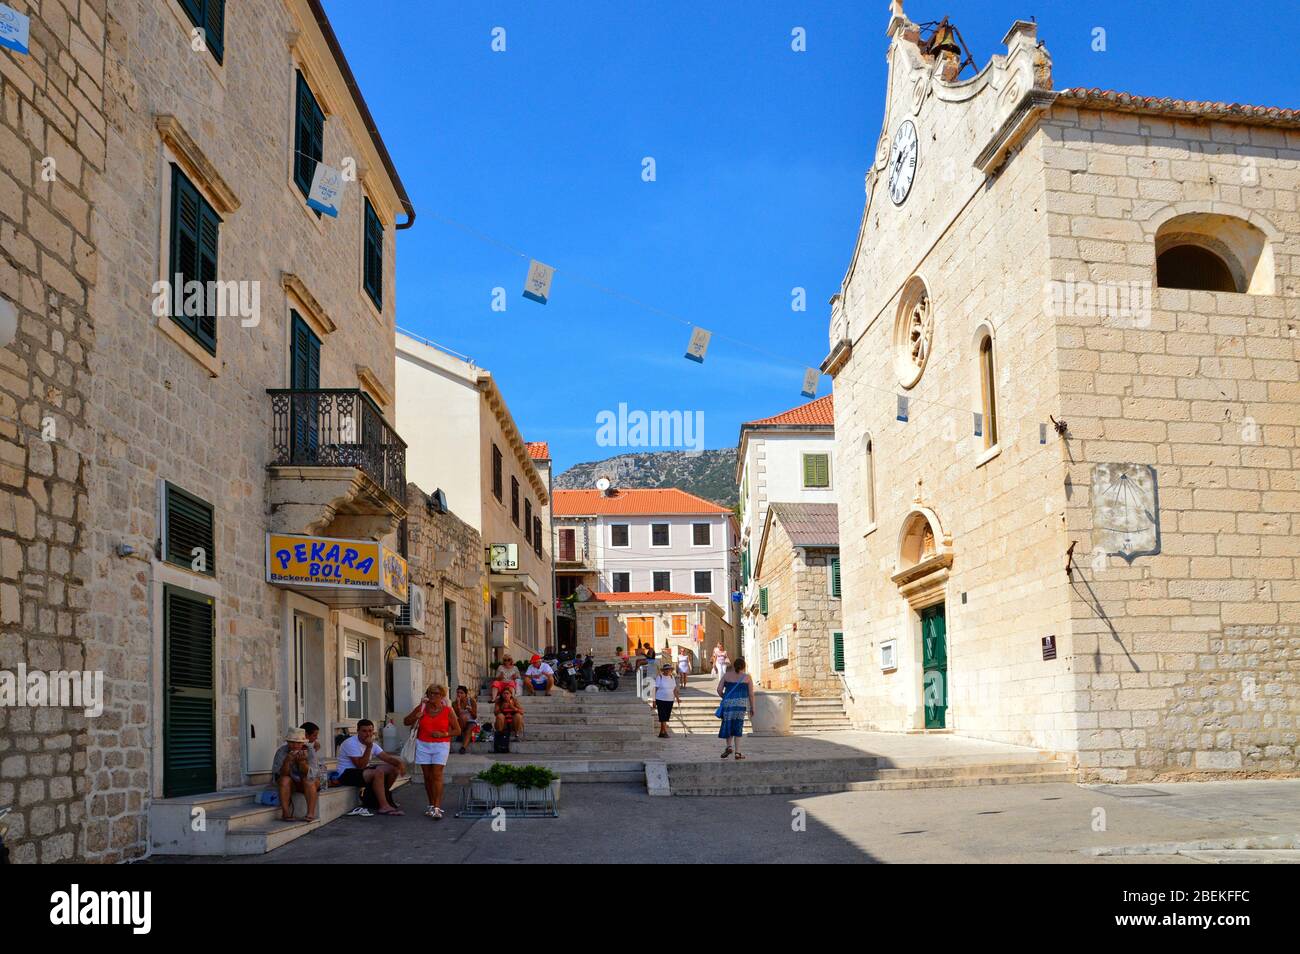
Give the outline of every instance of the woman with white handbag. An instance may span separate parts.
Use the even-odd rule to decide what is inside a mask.
[[[411,734],[402,750],[402,759],[410,764],[419,765],[422,772],[428,803],[425,815],[438,821],[444,817],[441,807],[444,786],[443,775],[450,752],[451,741],[459,734],[460,726],[454,711],[447,703],[447,687],[440,685],[429,685],[421,702],[404,718],[404,724],[412,727]]]

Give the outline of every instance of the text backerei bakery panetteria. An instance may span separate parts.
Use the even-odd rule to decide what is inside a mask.
[[[268,533],[266,543],[266,578],[268,583],[297,592],[334,608],[379,606],[405,602],[408,598],[408,572],[405,558],[376,541],[340,539]]]

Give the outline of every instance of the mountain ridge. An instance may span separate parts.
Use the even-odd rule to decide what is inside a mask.
[[[614,486],[635,489],[649,489],[675,487],[722,506],[735,509],[738,497],[735,481],[736,452],[734,448],[699,451],[651,451],[620,454],[601,460],[575,464],[553,478],[553,489],[583,489],[594,488],[596,480],[603,475],[609,477]]]

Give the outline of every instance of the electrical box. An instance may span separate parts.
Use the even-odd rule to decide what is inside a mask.
[[[396,657],[392,663],[393,695],[394,712],[403,716],[414,708],[423,696],[425,686],[423,674],[423,660],[406,657]]]
[[[509,643],[509,619],[502,615],[493,615],[491,619],[491,628],[490,647],[495,648],[507,648]]]
[[[252,688],[242,688],[241,693],[240,711],[241,715],[241,743],[244,774],[267,773],[271,771],[275,753],[281,743],[280,725],[277,719],[277,692]]]

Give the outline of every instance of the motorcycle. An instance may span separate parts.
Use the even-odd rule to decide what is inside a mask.
[[[9,849],[5,843],[5,839],[8,833],[8,824],[3,820],[12,810],[12,806],[0,807],[0,865],[9,864]]]
[[[609,691],[616,691],[619,685],[619,678],[614,664],[607,664],[595,667],[594,674],[594,682],[602,689]]]

